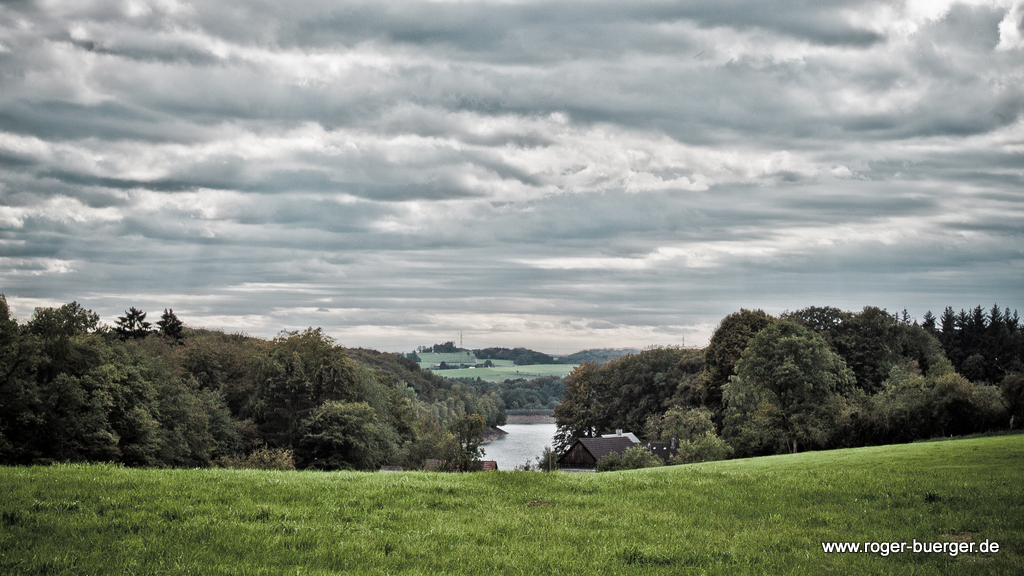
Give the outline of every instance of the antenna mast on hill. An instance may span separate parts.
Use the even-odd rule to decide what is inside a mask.
[[[460,329],[460,340],[459,347],[462,348],[463,346],[463,333]]]

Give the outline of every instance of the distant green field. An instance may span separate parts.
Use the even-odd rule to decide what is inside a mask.
[[[509,360],[489,359],[493,366],[498,367],[510,367],[515,365],[513,360]],[[478,362],[483,363],[488,360],[481,360]]]
[[[513,366],[509,361],[509,365],[485,368],[437,370],[433,373],[448,378],[478,377],[485,381],[500,382],[507,379],[526,378],[535,378],[543,376],[567,376],[576,365],[560,364],[542,364],[519,366]]]
[[[1020,475],[1024,467],[1024,436],[1018,435],[810,453],[603,474],[496,472],[470,474],[274,472],[219,470],[141,470],[102,465],[0,468],[0,574],[606,574],[770,574],[1015,575],[1024,573],[1024,497]],[[914,542],[999,544],[999,552],[950,553],[825,553],[821,542]]]
[[[458,353],[418,353],[417,355],[420,359],[419,364],[422,369],[427,369],[442,362],[458,364],[465,363],[474,363],[478,362],[472,352],[460,352]]]

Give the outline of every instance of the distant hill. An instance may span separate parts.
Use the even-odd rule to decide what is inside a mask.
[[[455,347],[452,342],[419,347],[416,353],[405,355],[412,360],[419,363],[422,368],[436,367],[441,361],[452,367],[463,365],[468,366],[490,360],[511,362],[518,366],[553,364],[577,364],[590,361],[603,364],[629,354],[638,354],[640,350],[632,348],[610,348],[590,349],[563,356],[555,356],[522,347],[513,348],[495,347],[471,350]]]
[[[559,358],[559,363],[574,364],[591,361],[601,363],[605,363],[619,358],[628,354],[637,354],[641,350],[629,348],[604,348],[600,349],[589,349],[565,356]]]
[[[577,352],[569,355],[556,357],[540,352],[524,348],[516,348],[512,349],[496,347],[494,348],[478,349],[473,351],[477,359],[481,361],[486,359],[499,360],[511,360],[518,366],[544,364],[578,364],[582,362],[592,361],[600,363],[605,363],[619,358],[628,354],[637,354],[640,350],[629,348],[614,348],[592,349]]]
[[[474,350],[476,357],[480,360],[490,359],[495,360],[511,360],[517,365],[555,364],[564,362],[557,361],[550,355],[524,348],[517,348],[513,349],[503,348],[488,348],[484,349]]]

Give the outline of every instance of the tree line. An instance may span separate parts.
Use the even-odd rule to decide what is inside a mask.
[[[705,349],[653,348],[604,364],[582,363],[567,377],[565,398],[555,409],[558,450],[566,450],[580,437],[593,437],[620,428],[638,432],[651,441],[678,441],[680,462],[890,443],[1019,427],[1024,419],[1024,329],[1016,312],[996,307],[955,314],[948,308],[939,319],[928,313],[920,324],[907,316],[868,306],[856,313],[829,307],[811,307],[774,317],[759,310],[742,310],[723,318]]]
[[[630,353],[638,352],[638,350],[630,349],[591,349],[557,357],[522,347],[512,349],[497,347],[472,350],[477,359],[510,360],[516,365],[557,364],[577,364],[582,362],[591,361],[602,363],[615,359]]]
[[[477,360],[502,360],[511,361],[516,365],[561,364],[577,364],[583,362],[592,361],[603,363],[616,359],[627,354],[639,352],[639,350],[628,348],[589,349],[562,356],[555,357],[548,354],[521,347],[514,348],[494,347],[470,350],[457,347],[452,340],[444,343],[417,347],[418,353],[449,353],[472,352]],[[406,356],[417,362],[421,361],[417,353],[413,352]]]
[[[543,376],[532,379],[521,378],[507,379],[501,382],[490,382],[479,378],[459,378],[455,380],[464,384],[481,394],[493,392],[499,395],[506,410],[545,410],[552,409],[558,405],[565,394],[566,386],[564,379],[558,376]]]
[[[11,465],[88,461],[114,462],[132,466],[185,467],[219,466],[316,469],[375,469],[387,464],[418,468],[428,459],[438,459],[449,469],[467,469],[479,456],[479,436],[486,427],[505,423],[504,405],[496,392],[479,392],[420,370],[416,363],[397,355],[341,347],[319,329],[283,332],[272,340],[185,327],[169,308],[154,325],[141,310],[131,308],[110,328],[102,324],[98,315],[74,302],[55,308],[38,308],[29,320],[19,324],[0,295],[0,464]]]

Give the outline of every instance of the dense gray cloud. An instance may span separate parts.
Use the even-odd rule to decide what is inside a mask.
[[[743,306],[777,312],[813,305],[907,309],[913,314],[994,302],[1024,309],[1024,193],[1024,4],[1018,0],[871,2],[384,2],[187,2],[175,0],[99,0],[61,3],[21,2],[0,5],[0,289],[22,319],[34,308],[77,300],[110,321],[130,305],[156,312],[171,306],[187,323],[270,336],[279,330],[321,325],[345,344],[403,351],[463,334],[467,346],[523,345],[562,353],[593,346],[704,343],[720,317]]]

